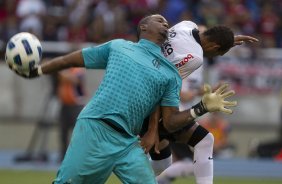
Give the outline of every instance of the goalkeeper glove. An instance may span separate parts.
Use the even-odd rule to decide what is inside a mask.
[[[223,84],[214,92],[212,92],[211,87],[210,85],[206,84],[204,86],[204,94],[202,98],[201,102],[192,107],[191,111],[191,115],[195,118],[204,114],[207,112],[223,112],[228,114],[232,114],[234,112],[230,109],[229,109],[225,107],[230,107],[238,105],[236,101],[227,101],[224,99],[232,96],[236,93],[232,90],[227,90],[228,86],[228,84]]]

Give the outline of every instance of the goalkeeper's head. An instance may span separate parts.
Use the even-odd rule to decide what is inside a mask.
[[[212,57],[224,55],[227,52],[234,46],[234,35],[233,31],[229,28],[225,26],[214,26],[214,27],[207,29],[202,32],[199,33],[202,49],[203,47],[203,52],[205,57]]]
[[[169,28],[167,20],[161,15],[157,14],[153,14],[145,17],[140,20],[137,29],[137,36],[138,40],[141,39],[146,39],[151,41],[161,46],[167,38],[168,32],[168,28]]]

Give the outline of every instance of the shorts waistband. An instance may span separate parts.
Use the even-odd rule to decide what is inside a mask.
[[[109,126],[116,131],[123,134],[128,134],[123,128],[119,127],[110,121],[106,119],[100,119],[100,120]]]

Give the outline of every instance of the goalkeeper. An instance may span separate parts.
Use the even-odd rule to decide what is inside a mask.
[[[91,69],[106,69],[105,75],[96,93],[80,113],[75,126],[71,141],[54,184],[73,183],[77,184],[104,183],[113,171],[123,183],[143,183],[150,184],[157,183],[147,158],[138,142],[137,135],[140,133],[143,121],[157,104],[161,106],[164,127],[171,131],[175,131],[189,125],[196,117],[208,112],[220,111],[232,113],[228,107],[236,106],[236,102],[224,101],[228,97],[234,95],[234,91],[228,90],[227,85],[222,85],[218,92],[212,93],[207,85],[202,102],[193,108],[182,112],[178,111],[181,78],[176,69],[161,53],[161,46],[166,39],[168,27],[167,21],[161,15],[151,15],[142,19],[138,27],[139,42],[135,43],[119,39],[111,41],[99,46],[86,48],[63,56],[57,57],[31,70],[29,75],[18,73],[19,75],[29,78],[37,77],[43,74],[50,74],[71,67],[85,67]]]

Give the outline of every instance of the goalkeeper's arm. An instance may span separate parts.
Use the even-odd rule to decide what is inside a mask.
[[[209,85],[205,85],[204,88],[204,94],[201,101],[190,109],[181,112],[177,109],[179,108],[171,107],[162,107],[162,111],[163,123],[164,127],[170,132],[174,132],[186,126],[190,123],[192,123],[194,119],[208,112],[223,112],[229,114],[233,112],[231,109],[227,108],[228,107],[236,106],[238,102],[234,101],[228,101],[225,99],[232,96],[236,93],[232,90],[227,90],[228,86],[227,84],[223,84],[214,92],[212,92],[211,88]]]
[[[17,74],[18,74],[26,78],[34,78],[44,74],[49,74],[69,68],[74,67],[84,67],[84,61],[83,59],[81,50],[79,50],[63,56],[56,57],[52,59],[49,61],[44,62],[40,65],[30,70],[29,75],[18,73],[16,70]]]

